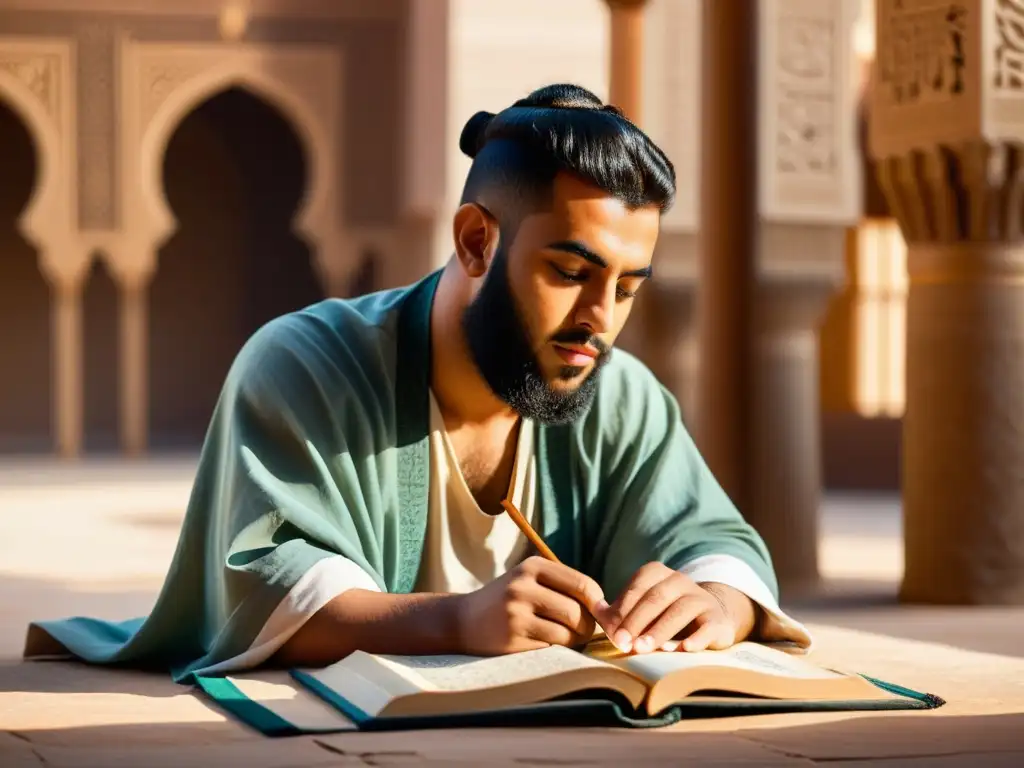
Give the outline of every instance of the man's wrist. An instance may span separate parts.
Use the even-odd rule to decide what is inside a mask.
[[[357,650],[373,653],[416,655],[459,653],[464,646],[458,628],[460,596],[443,593],[394,594],[358,589],[351,589],[336,597],[309,618],[275,655],[275,661],[288,666],[326,666]]]

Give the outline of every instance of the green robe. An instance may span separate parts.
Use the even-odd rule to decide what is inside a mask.
[[[40,636],[86,662],[168,670],[180,683],[247,649],[279,602],[315,562],[340,553],[362,567],[383,590],[399,594],[414,589],[428,517],[430,312],[439,272],[410,286],[348,300],[330,299],[268,323],[247,342],[231,367],[212,418],[173,561],[153,611],[145,618],[115,623],[80,617],[31,625],[29,644],[39,646]],[[617,349],[603,370],[593,406],[576,424],[538,427],[536,453],[542,534],[559,559],[597,579],[611,600],[641,565],[658,560],[675,569],[705,554],[728,554],[747,562],[777,597],[776,581],[764,542],[740,515],[707,468],[682,423],[676,401],[637,359]]]

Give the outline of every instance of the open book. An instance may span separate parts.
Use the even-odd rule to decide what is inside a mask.
[[[592,641],[582,652],[558,646],[497,657],[375,655],[358,651],[329,667],[291,671],[296,680],[344,713],[358,727],[388,727],[386,722],[441,721],[456,725],[481,721],[481,713],[492,713],[489,722],[503,723],[502,713],[558,709],[587,702],[615,707],[620,719],[634,722],[660,718],[670,723],[682,718],[680,707],[751,711],[751,704],[776,704],[772,709],[874,709],[928,708],[940,705],[942,700],[852,674],[823,668],[766,645],[744,642],[724,651],[684,652],[658,652],[642,655],[625,655],[604,638]]]

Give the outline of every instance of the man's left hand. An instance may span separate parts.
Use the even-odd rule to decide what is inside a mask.
[[[742,593],[726,585],[715,583],[699,584],[684,574],[658,562],[651,562],[639,569],[617,600],[606,608],[599,606],[595,616],[613,643],[622,651],[644,653],[660,649],[673,640],[681,641],[680,648],[689,652],[711,649],[724,649],[747,637],[755,624],[755,607],[752,601]]]

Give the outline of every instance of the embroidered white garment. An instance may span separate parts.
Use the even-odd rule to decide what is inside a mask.
[[[529,542],[507,515],[490,516],[481,511],[462,476],[459,461],[450,443],[438,405],[430,393],[430,468],[428,514],[421,567],[414,591],[466,594],[503,575],[529,553]],[[275,610],[247,651],[216,666],[216,673],[255,667],[268,659],[314,614],[333,598],[352,588],[380,591],[370,576],[353,562],[339,555],[321,560],[303,576]],[[774,642],[788,642],[807,651],[813,640],[804,626],[782,612],[768,588],[751,567],[736,557],[725,555],[707,555],[686,564],[681,570],[697,582],[719,582],[742,592],[765,610],[761,639]],[[539,524],[536,493],[535,424],[522,420],[510,486],[512,502],[535,528]]]

